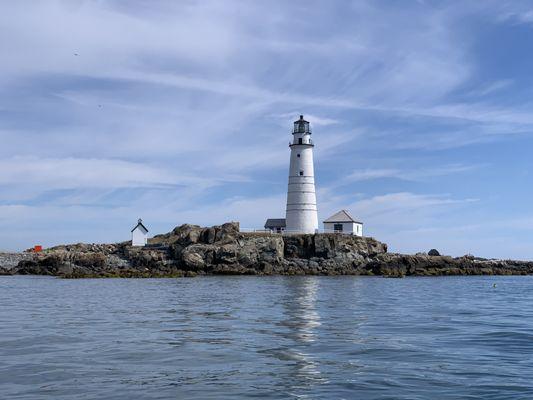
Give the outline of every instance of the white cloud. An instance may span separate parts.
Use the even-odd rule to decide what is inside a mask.
[[[401,192],[376,196],[353,203],[351,207],[357,214],[372,217],[379,218],[391,226],[394,225],[403,224],[409,218],[428,209],[434,209],[440,206],[446,206],[460,204],[475,201],[474,199],[466,199],[456,200],[447,195],[422,195],[406,192]],[[399,219],[390,218],[391,216],[400,217]]]
[[[411,169],[379,168],[371,169],[371,168],[356,170],[346,177],[344,181],[351,181],[353,182],[383,178],[391,178],[403,180],[414,180],[412,181],[423,180],[429,178],[470,171],[480,167],[477,165],[469,165],[456,164],[452,165],[447,165],[436,168],[425,168]]]
[[[334,192],[335,170],[348,174],[356,189],[368,180],[383,177],[415,181],[476,168],[451,156],[443,167],[415,170],[390,162],[373,169],[367,160],[388,157],[383,151],[404,152],[419,166],[422,153],[495,140],[497,136],[533,132],[530,104],[512,105],[497,102],[492,96],[510,85],[505,78],[480,87],[476,82],[479,70],[473,52],[476,35],[469,17],[499,21],[515,14],[527,19],[527,8],[493,2],[488,6],[471,3],[457,6],[422,4],[398,5],[364,1],[340,3],[334,8],[321,2],[163,1],[138,2],[45,0],[4,2],[0,16],[0,36],[10,39],[0,41],[0,53],[9,55],[0,66],[1,100],[0,139],[0,166],[1,204],[14,204],[1,212],[21,239],[31,237],[32,228],[44,233],[52,221],[58,231],[55,240],[93,235],[98,240],[114,240],[127,224],[142,214],[158,224],[154,229],[168,229],[182,220],[207,224],[240,218],[245,226],[260,226],[267,216],[283,216],[284,194],[268,193],[272,177],[288,164],[287,144],[292,120],[303,113],[315,127],[316,161],[326,179],[318,186],[324,212],[350,207],[365,218],[369,228],[398,244],[397,229],[419,229],[438,222],[441,212],[470,204],[452,186],[450,195],[409,193],[397,180],[394,188],[379,188],[388,195],[356,193],[349,197]],[[459,102],[453,94],[474,87],[482,102]],[[44,192],[68,190],[61,198],[47,198]],[[121,189],[135,194],[120,199]],[[99,205],[97,211],[79,204]],[[97,221],[108,229],[90,226]],[[285,174],[276,190],[286,184]],[[444,214],[445,221],[451,221],[453,214]],[[31,228],[23,228],[21,224],[34,222]]]
[[[361,198],[361,194],[336,196],[329,196],[327,192],[322,192],[320,196],[320,205],[323,213],[329,215],[343,208],[353,212],[354,216],[366,223],[374,229],[381,230],[389,230],[406,229],[414,227],[419,227],[425,223],[432,221],[442,210],[457,206],[467,205],[477,201],[477,199],[455,199],[445,194],[418,194],[407,192],[390,193]]]
[[[305,119],[310,122],[314,126],[327,126],[337,124],[340,122],[335,119],[319,116],[312,114],[295,111],[291,112],[284,113],[274,116],[279,122],[280,125],[287,126],[287,121],[295,121],[300,118],[298,116],[303,114]]]
[[[419,194],[407,192],[390,193],[368,197],[361,197],[361,194],[334,196],[321,192],[319,206],[321,210],[321,217],[326,217],[341,209],[346,209],[357,219],[363,222],[365,235],[372,236],[388,244],[391,251],[406,252],[426,250],[429,237],[433,239],[432,247],[438,247],[445,248],[440,244],[447,242],[438,235],[425,236],[425,233],[414,231],[424,228],[434,228],[438,229],[450,225],[451,221],[457,221],[453,214],[463,210],[467,210],[474,204],[478,203],[478,199],[454,198],[447,194]],[[455,255],[465,254],[455,251]]]
[[[129,241],[129,231],[137,219],[141,216],[152,234],[168,232],[176,226],[187,223],[209,226],[230,221],[240,221],[242,230],[261,229],[267,217],[283,217],[285,206],[285,194],[251,198],[234,197],[214,202],[198,202],[198,193],[185,193],[174,198],[168,197],[163,201],[158,197],[147,196],[133,201],[124,202],[119,206],[109,207],[81,204],[77,205],[59,204],[37,205],[0,205],[0,222],[4,228],[0,233],[0,251],[25,249],[35,244],[51,246],[63,243],[84,242],[91,243]]]
[[[120,160],[100,159],[84,159],[68,158],[62,159],[27,157],[16,157],[8,159],[0,160],[0,185],[23,185],[31,187],[37,187],[48,190],[61,189],[90,188],[106,188],[147,187],[164,187],[170,185],[176,185],[207,184],[210,180],[191,176],[178,175],[167,170],[144,164]]]
[[[468,95],[481,97],[486,96],[492,93],[500,91],[503,89],[507,88],[513,84],[513,79],[501,79],[481,86],[471,91]]]

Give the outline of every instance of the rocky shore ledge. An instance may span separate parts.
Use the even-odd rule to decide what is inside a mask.
[[[78,244],[57,246],[38,253],[0,253],[0,275],[48,275],[69,278],[104,277],[175,277],[211,274],[288,275],[378,275],[390,277],[451,275],[522,275],[533,274],[533,262],[505,260],[490,260],[466,256],[454,258],[440,255],[435,251],[413,255],[387,253],[387,245],[371,238],[329,233],[284,235],[265,233],[244,233],[239,231],[239,224],[234,222],[207,228],[185,224],[166,234],[154,236],[146,247],[132,247],[129,242],[113,244]]]

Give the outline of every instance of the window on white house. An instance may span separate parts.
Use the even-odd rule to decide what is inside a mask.
[[[300,176],[303,176],[304,175],[304,171],[302,169],[299,173]]]
[[[297,157],[300,158],[300,154],[297,154]]]
[[[343,225],[341,224],[334,224],[334,231],[337,232],[342,232],[343,230]]]

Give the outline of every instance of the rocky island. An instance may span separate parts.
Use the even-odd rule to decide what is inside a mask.
[[[130,242],[111,244],[77,244],[56,246],[37,253],[0,253],[0,275],[47,275],[71,278],[122,277],[175,277],[219,274],[278,275],[377,275],[389,277],[453,275],[520,275],[533,274],[533,262],[505,260],[490,260],[468,256],[458,257],[442,256],[436,251],[411,255],[387,253],[387,245],[372,238],[330,233],[284,235],[264,232],[245,233],[240,231],[238,222],[205,228],[187,224],[177,227],[170,233],[154,236],[145,247],[133,247]]]

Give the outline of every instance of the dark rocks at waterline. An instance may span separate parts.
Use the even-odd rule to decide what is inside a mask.
[[[183,225],[166,234],[155,236],[146,247],[133,247],[127,242],[115,244],[78,244],[59,246],[34,254],[25,254],[16,267],[3,271],[10,274],[32,274],[57,276],[69,278],[96,277],[173,277],[215,274],[281,275],[379,275],[391,277],[439,275],[533,274],[533,262],[487,260],[466,256],[455,258],[445,256],[425,254],[407,255],[387,253],[387,246],[375,239],[341,234],[306,234],[284,235],[265,233],[240,233],[238,223],[227,223],[220,226],[205,228],[195,225]]]
[[[367,267],[371,269],[373,274],[393,277],[416,276],[437,276],[460,275],[526,275],[533,274],[533,262],[527,261],[505,260],[491,260],[475,258],[467,255],[461,257],[439,256],[433,256],[420,254],[410,255],[389,253],[378,256],[369,263]]]

